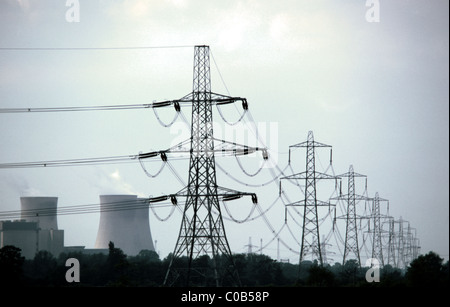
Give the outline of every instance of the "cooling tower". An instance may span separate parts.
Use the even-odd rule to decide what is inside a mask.
[[[21,207],[21,219],[22,219],[28,222],[38,222],[38,227],[41,229],[51,230],[49,229],[58,230],[57,217],[57,205],[58,197],[20,197]]]
[[[109,242],[112,241],[115,247],[122,249],[125,254],[132,256],[137,255],[142,249],[154,250],[153,243],[150,230],[148,205],[143,205],[136,195],[100,195],[100,211],[101,209],[99,228],[96,240],[95,247],[101,249],[108,248]]]

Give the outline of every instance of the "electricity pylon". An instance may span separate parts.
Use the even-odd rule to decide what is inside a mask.
[[[411,261],[415,259],[419,255],[420,247],[419,240],[417,237],[416,229],[410,226],[409,221],[403,220],[401,216],[400,219],[392,221],[393,229],[395,224],[398,224],[398,229],[395,233],[396,242],[396,260],[397,260],[395,264],[397,268],[403,269],[407,268]]]
[[[355,191],[355,177],[366,177],[366,175],[355,173],[353,169],[353,165],[350,165],[348,172],[337,177],[348,177],[348,194],[342,195],[342,191],[338,197],[330,198],[330,200],[342,200],[347,203],[346,210],[346,215],[337,218],[346,219],[346,230],[344,247],[343,266],[352,252],[358,262],[359,266],[361,266],[360,252],[359,251],[358,236],[357,219],[362,218],[356,215],[356,201],[363,200],[368,200],[369,198],[365,196],[356,194]]]
[[[371,259],[377,259],[378,263],[384,266],[383,250],[382,245],[382,234],[383,232],[381,220],[382,217],[388,217],[384,215],[381,215],[380,208],[380,202],[385,201],[387,202],[388,200],[380,198],[378,192],[376,192],[375,196],[372,201],[372,213],[366,218],[371,218],[373,222],[373,230],[369,229],[368,233],[373,233],[372,248],[372,252]]]
[[[407,267],[418,255],[420,247],[419,244],[419,240],[417,236],[416,228],[411,227],[408,221],[408,226],[406,236],[406,247],[404,252],[405,258],[405,267]]]
[[[193,281],[197,285],[210,285],[205,279],[209,275],[208,268],[195,266],[193,261],[202,255],[212,256],[212,274],[216,286],[221,286],[226,279],[231,285],[240,285],[240,282],[226,235],[219,200],[225,201],[235,199],[245,195],[251,195],[253,203],[257,202],[256,195],[251,193],[245,193],[219,187],[216,181],[215,160],[215,152],[238,154],[249,154],[259,149],[215,139],[213,135],[213,122],[212,105],[232,103],[240,100],[245,110],[247,106],[246,98],[233,97],[211,93],[209,46],[195,46],[194,57],[193,91],[176,102],[181,105],[187,102],[192,103],[192,113],[190,146],[188,150],[190,157],[188,186],[170,197],[185,196],[186,200],[178,238],[164,281],[164,285],[171,285],[177,278],[183,278],[186,286]],[[174,266],[174,260],[184,255],[188,257],[187,267],[182,268]],[[166,152],[183,152],[182,144]],[[219,145],[215,145],[217,141]]]
[[[331,244],[325,242],[327,242],[327,241],[324,235],[322,235],[321,248],[322,258],[323,262],[325,265],[329,264],[330,261],[333,261],[333,259],[329,257],[329,253],[334,254],[334,252],[331,252],[327,250],[327,246],[331,246]]]
[[[396,241],[395,240],[395,221],[393,217],[389,216],[388,219],[389,226],[388,239],[388,264],[394,267],[396,267],[396,255],[395,250],[396,252],[395,245]]]
[[[414,227],[413,229],[414,231],[414,235],[412,239],[413,240],[412,245],[413,250],[412,251],[412,260],[416,259],[419,256],[420,252],[420,241],[418,237],[417,236],[417,231]]]
[[[396,237],[398,238],[397,245],[397,268],[403,269],[407,267],[408,263],[408,262],[406,258],[407,251],[406,253],[407,241],[406,243],[407,237],[407,230],[405,230],[405,224],[407,224],[409,228],[409,222],[405,220],[403,220],[401,216],[400,219],[395,221],[396,224],[398,224],[398,230],[396,233]]]
[[[280,179],[294,180],[301,179],[305,179],[305,186],[304,199],[287,205],[286,206],[304,206],[300,256],[299,263],[302,262],[307,254],[311,254],[313,258],[318,259],[321,266],[323,265],[323,255],[321,249],[318,215],[317,208],[323,206],[331,206],[328,202],[321,201],[317,199],[317,193],[316,184],[318,180],[325,179],[338,179],[336,177],[316,171],[315,166],[315,149],[317,148],[326,147],[331,148],[331,146],[314,141],[313,132],[309,130],[308,134],[307,141],[294,145],[288,146],[290,147],[306,148],[307,152],[306,159],[306,171],[292,175],[283,177]]]

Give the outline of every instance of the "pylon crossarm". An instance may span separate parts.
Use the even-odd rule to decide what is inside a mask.
[[[266,148],[255,147],[237,144],[223,140],[212,138],[214,142],[214,149],[210,149],[199,152],[201,153],[203,152],[211,154],[226,156],[237,156],[248,155],[256,152],[261,150],[264,159],[268,159],[268,153]],[[167,161],[167,154],[191,154],[190,143],[190,139],[189,139],[176,144],[178,145],[173,146],[168,149],[143,153],[139,153],[137,156],[129,156],[133,158],[137,158],[140,160],[151,158],[158,156],[165,162]]]
[[[335,204],[331,204],[331,203],[319,200],[316,200],[315,202],[315,206],[327,206],[325,207],[335,206]],[[284,205],[286,206],[305,206],[305,200],[301,200],[291,203]],[[310,206],[309,202],[307,205],[308,206]]]
[[[287,176],[283,177],[279,178],[281,179],[307,179],[309,174],[306,170],[305,172],[303,172]],[[317,172],[315,172],[314,175],[316,180],[325,179],[341,179],[338,177],[334,176],[323,173]]]
[[[368,197],[363,195],[353,194],[352,195],[346,194],[342,194],[342,195],[335,197],[330,198],[330,200],[347,200],[350,198],[356,200],[365,200],[370,201],[374,199]]]
[[[331,147],[333,146],[322,143],[314,141],[306,141],[297,144],[291,145],[290,144],[289,149],[291,148],[306,147],[310,146],[311,147]]]
[[[246,98],[238,97],[234,97],[223,95],[224,94],[211,93],[211,102],[214,104],[219,105],[228,104],[236,102],[241,101],[243,106],[244,110],[248,110],[248,106]]]
[[[368,177],[365,175],[354,172],[348,172],[340,175],[337,176],[342,177]]]
[[[251,196],[252,200],[252,201],[255,205],[257,202],[257,197],[255,193],[243,192],[222,187],[218,186],[216,187],[217,193],[212,194],[204,193],[196,194],[197,197],[210,197],[217,196],[219,200],[225,201],[229,201],[234,200],[240,198],[244,196]],[[161,200],[165,200],[171,197],[173,203],[173,198],[176,197],[186,197],[191,196],[188,192],[188,187],[186,187],[181,190],[176,193],[177,194],[172,194]]]
[[[230,154],[236,156],[247,155],[260,151],[263,153],[263,158],[266,159],[268,158],[267,148],[255,147],[239,144],[221,139],[213,138],[214,144],[215,152],[220,153],[226,154]]]
[[[214,138],[210,138],[213,140],[213,149],[200,150],[198,154],[204,154],[202,153],[210,154],[226,156],[237,156],[248,155],[254,153],[258,151],[262,152],[264,160],[268,158],[267,148],[255,147],[245,145],[241,145],[236,143]],[[169,148],[170,149],[139,154],[138,159],[144,159],[154,157],[158,155],[171,154],[191,154],[191,145],[190,147],[191,138],[181,142],[176,145]]]
[[[241,101],[243,106],[244,110],[248,110],[248,104],[246,98],[238,97],[234,97],[216,93],[210,92],[211,98],[207,100],[209,101],[211,105],[217,104],[215,105],[221,105],[228,104],[236,102]],[[166,105],[170,105],[172,104],[179,103],[180,106],[191,106],[195,99],[194,98],[194,94],[190,93],[177,100],[174,100],[164,101],[160,103],[166,103]],[[153,102],[155,103],[149,105],[149,107],[153,107],[152,105],[158,104],[160,102]]]
[[[352,219],[358,219],[358,220],[362,219],[362,220],[366,219],[370,219],[370,217],[366,216],[358,215],[354,215],[356,216],[352,217]],[[346,215],[342,215],[340,216],[334,218],[336,219],[346,219],[349,217]]]

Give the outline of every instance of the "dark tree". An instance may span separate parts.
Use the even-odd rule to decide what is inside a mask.
[[[381,270],[380,282],[380,286],[387,287],[401,287],[405,286],[405,282],[404,275],[400,269],[392,267],[391,265],[387,264]]]
[[[115,248],[113,242],[109,242],[109,252],[108,257],[106,261],[105,268],[105,274],[108,281],[108,286],[126,286],[130,285],[127,274],[128,273],[129,263],[127,259],[127,255],[119,248]]]
[[[307,285],[311,286],[324,287],[329,287],[334,286],[335,282],[335,278],[334,275],[329,268],[317,265],[316,265],[309,267],[309,275],[307,279]]]
[[[0,286],[16,286],[21,284],[22,278],[23,273],[22,268],[25,258],[21,254],[21,249],[14,246],[7,245],[0,249]]]
[[[163,264],[158,255],[155,251],[147,250],[141,250],[137,256],[127,258],[130,264],[130,274],[133,282],[133,286],[159,286],[164,278],[165,271],[163,269]]]
[[[340,267],[340,271],[338,272],[338,276],[340,280],[340,284],[344,286],[357,286],[362,280],[364,285],[366,283],[365,279],[365,275],[362,270],[361,270],[357,260],[355,259],[351,259],[346,261],[344,265]]]
[[[136,260],[142,261],[147,263],[156,262],[160,262],[160,260],[159,256],[155,251],[149,250],[141,250],[135,257]]]
[[[266,255],[249,254],[245,257],[239,259],[240,263],[236,265],[243,270],[239,272],[240,276],[241,282],[244,286],[258,286],[279,285],[284,283],[284,280],[282,270],[280,264]]]
[[[443,263],[443,258],[440,258],[435,252],[430,252],[425,255],[420,255],[419,257],[412,261],[406,273],[406,277],[408,285],[416,287],[434,287],[445,286],[446,284],[445,280],[447,280],[447,286],[448,284],[448,264],[446,269]],[[447,270],[447,274],[445,271]]]

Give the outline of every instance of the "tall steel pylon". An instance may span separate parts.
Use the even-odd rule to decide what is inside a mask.
[[[397,245],[397,267],[402,269],[407,267],[407,260],[405,256],[406,254],[406,232],[404,228],[404,224],[408,224],[409,227],[409,223],[410,222],[403,220],[401,216],[400,219],[395,221],[398,225],[398,230],[396,233],[396,237],[398,238]]]
[[[331,261],[333,261],[333,259],[329,257],[329,253],[334,254],[334,252],[327,251],[327,245],[330,246],[332,245],[327,243],[326,244],[326,239],[324,235],[322,235],[321,246],[322,259],[324,264],[328,264]]]
[[[412,260],[416,259],[419,255],[420,251],[420,241],[418,237],[417,236],[417,230],[414,228],[411,229],[414,230],[414,234],[412,238]]]
[[[319,230],[318,207],[325,206],[329,207],[330,203],[318,200],[316,186],[317,180],[326,179],[336,179],[336,177],[316,171],[315,164],[315,148],[327,147],[330,148],[332,146],[314,141],[313,131],[309,131],[308,134],[307,141],[294,145],[289,146],[289,148],[306,148],[307,152],[306,159],[306,170],[307,171],[280,178],[290,180],[305,179],[305,186],[304,199],[287,205],[285,206],[303,206],[304,210],[303,215],[303,219],[301,245],[299,263],[303,261],[306,255],[311,254],[313,259],[317,259],[322,267],[323,264],[323,255],[321,249],[320,235]]]
[[[417,238],[416,229],[411,227],[409,221],[403,220],[401,216],[399,220],[394,220],[392,224],[398,224],[398,229],[395,233],[396,243],[396,267],[402,269],[407,268],[411,261],[415,259],[419,254],[420,247],[419,244],[419,239]]]
[[[372,248],[372,252],[371,259],[377,259],[378,263],[384,266],[383,248],[382,239],[382,234],[383,232],[381,220],[382,217],[388,217],[385,215],[381,215],[380,206],[380,202],[385,201],[387,202],[388,200],[380,198],[378,192],[376,192],[375,196],[372,201],[372,212],[369,218],[372,218],[373,224],[373,230],[369,230],[368,233],[373,233]]]
[[[388,217],[389,228],[388,237],[388,254],[387,263],[392,266],[394,267],[398,266],[396,264],[396,250],[395,245],[396,241],[395,228],[395,222],[394,218],[390,216],[391,217]]]
[[[410,222],[403,220],[400,216],[399,225],[399,231],[398,235],[399,239],[399,254],[398,259],[399,257],[398,268],[407,268],[410,263],[418,256],[420,247],[415,228],[411,227]],[[406,229],[404,226],[405,222],[407,225]]]
[[[169,267],[163,285],[171,285],[178,278],[184,279],[184,285],[212,285],[205,278],[211,274],[216,286],[222,286],[226,278],[229,285],[240,285],[239,279],[225,231],[219,200],[231,200],[246,195],[251,195],[254,203],[256,203],[256,195],[219,187],[216,180],[215,161],[215,152],[232,152],[240,154],[247,154],[258,149],[227,142],[220,140],[221,147],[218,151],[213,144],[218,141],[213,137],[213,122],[212,105],[232,103],[238,100],[242,101],[244,109],[248,106],[245,99],[216,94],[211,91],[209,46],[195,46],[194,57],[193,92],[178,101],[179,103],[188,102],[192,103],[192,118],[191,127],[189,177],[187,186],[175,195],[180,196],[186,196],[186,200],[179,234]],[[194,266],[193,261],[202,255],[209,255],[212,260],[212,275],[207,266],[203,267]],[[187,255],[187,267],[181,268],[174,265],[174,260],[184,255]],[[222,145],[224,144],[233,145],[232,149]]]
[[[349,255],[352,253],[358,262],[359,266],[361,266],[361,261],[358,240],[358,233],[357,220],[361,218],[356,213],[356,201],[363,200],[367,200],[368,197],[361,195],[355,194],[355,177],[366,177],[366,175],[355,173],[353,169],[353,165],[350,165],[349,172],[337,176],[340,177],[348,177],[348,193],[345,195],[340,194],[338,197],[330,198],[330,200],[342,200],[347,203],[345,215],[337,218],[346,219],[346,228],[343,259],[342,265],[349,259]]]

